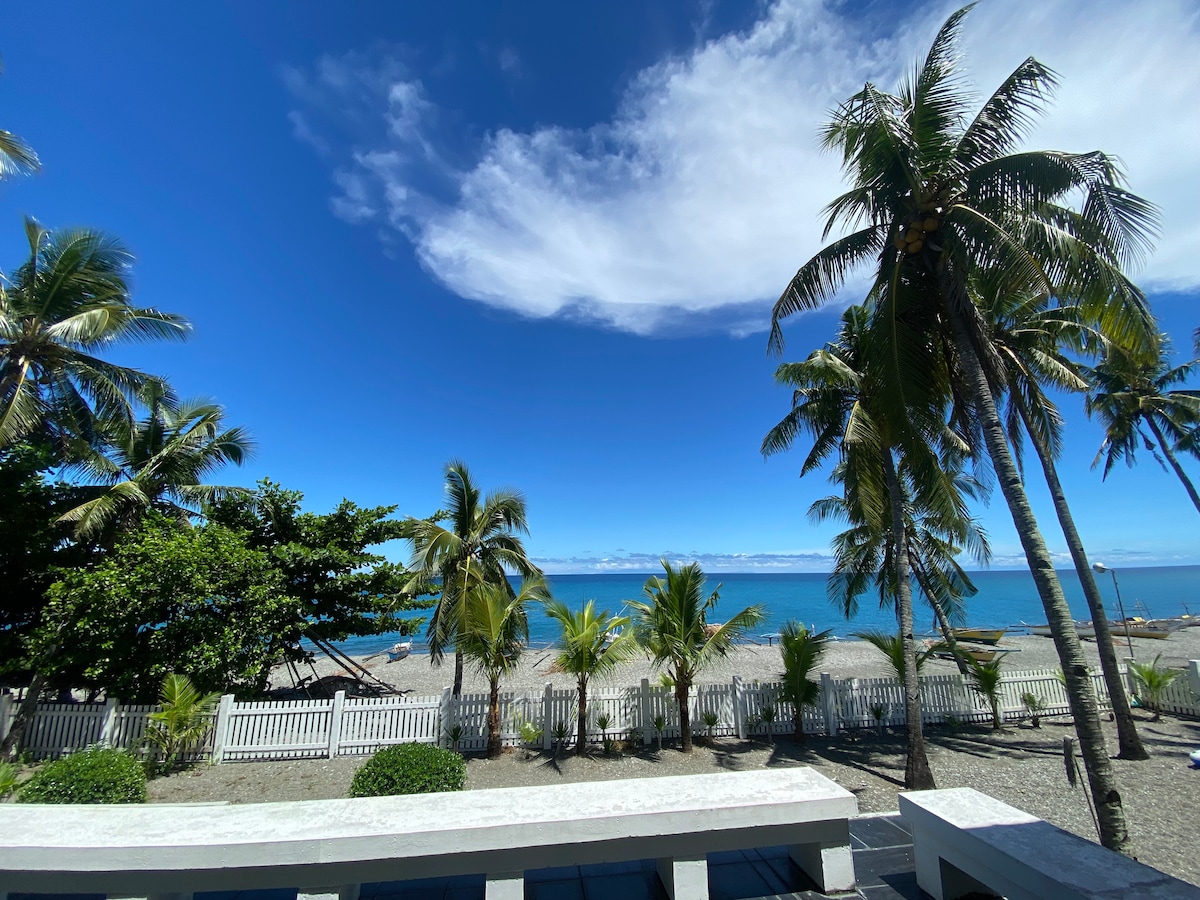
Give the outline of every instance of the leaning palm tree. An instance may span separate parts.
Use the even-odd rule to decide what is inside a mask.
[[[457,640],[457,653],[472,664],[489,682],[489,708],[487,722],[487,758],[497,759],[502,751],[499,697],[500,680],[517,666],[528,641],[528,616],[526,607],[533,602],[544,602],[548,597],[544,580],[539,577],[527,579],[515,594],[502,585],[472,576],[462,597],[463,617]]]
[[[1092,389],[1087,405],[1088,415],[1097,415],[1105,427],[1107,434],[1092,466],[1104,460],[1103,477],[1107,477],[1114,464],[1122,459],[1132,467],[1139,441],[1157,458],[1160,453],[1184,487],[1196,509],[1200,512],[1200,494],[1181,466],[1175,452],[1181,444],[1200,457],[1200,390],[1188,389],[1171,390],[1169,386],[1181,383],[1200,368],[1200,358],[1172,367],[1168,361],[1169,344],[1165,335],[1151,353],[1140,355],[1110,345],[1101,363],[1086,371]]]
[[[987,275],[973,283],[974,298],[988,327],[990,341],[997,351],[990,379],[1004,388],[1008,435],[1019,464],[1023,438],[1027,435],[1038,459],[1095,628],[1096,645],[1117,728],[1120,759],[1145,760],[1149,758],[1138,733],[1117,660],[1105,606],[1054,462],[1062,445],[1062,417],[1044,387],[1083,393],[1089,387],[1078,365],[1065,355],[1065,349],[1084,350],[1106,343],[1100,333],[1082,323],[1077,307],[1052,305],[1044,293],[1019,290]]]
[[[241,488],[204,484],[203,479],[225,464],[241,465],[251,454],[254,444],[245,429],[224,427],[222,407],[207,400],[176,401],[161,383],[152,384],[147,394],[148,415],[131,426],[118,418],[101,429],[103,452],[88,449],[71,468],[102,484],[92,489],[94,496],[62,516],[61,521],[74,524],[76,537],[85,541],[131,529],[146,510],[155,509],[181,521],[188,521],[208,502],[243,492]]]
[[[806,706],[815,705],[820,697],[820,684],[812,680],[811,676],[831,639],[832,631],[828,629],[820,632],[809,631],[794,621],[788,621],[780,631],[780,651],[784,667],[783,688],[780,693],[780,698],[793,705],[794,738],[798,741],[804,741],[803,713]]]
[[[72,438],[93,439],[97,419],[132,418],[131,402],[153,379],[140,371],[101,360],[96,354],[119,342],[184,338],[189,325],[183,317],[131,305],[127,280],[131,256],[117,241],[107,235],[83,228],[50,233],[33,219],[26,219],[25,227],[31,257],[10,276],[0,276],[0,447],[9,446],[38,431],[54,437],[61,453]]]
[[[1121,271],[1146,253],[1158,220],[1153,206],[1125,189],[1117,162],[1103,153],[1016,152],[1056,82],[1053,72],[1033,58],[1024,61],[977,110],[958,67],[957,37],[968,7],[953,14],[941,28],[923,62],[893,96],[870,83],[836,110],[823,135],[825,146],[840,153],[852,187],[828,206],[827,234],[840,223],[855,229],[820,251],[797,272],[774,307],[770,348],[782,349],[782,319],[821,306],[835,295],[850,273],[862,263],[874,269],[869,291],[880,309],[874,321],[882,342],[878,363],[887,400],[901,410],[930,383],[924,348],[935,343],[948,349],[943,357],[989,456],[1018,533],[1055,640],[1105,847],[1128,851],[1126,821],[1099,720],[1097,700],[1071,614],[1009,448],[983,362],[993,352],[968,287],[976,273],[997,270],[1051,295],[1075,298],[1087,319],[1103,323],[1105,333],[1133,347],[1144,341],[1153,327],[1143,296]],[[1078,210],[1068,204],[1082,197]]]
[[[482,498],[464,462],[453,460],[445,468],[446,512],[427,519],[408,518],[404,522],[403,535],[413,547],[409,568],[413,573],[413,586],[427,585],[431,579],[441,580],[441,595],[426,630],[432,664],[440,664],[447,649],[454,645],[463,619],[465,588],[474,578],[498,585],[514,596],[505,571],[514,571],[526,579],[541,576],[541,571],[529,560],[519,535],[528,531],[525,501],[519,493],[504,488]],[[463,662],[461,654],[456,654],[453,694],[457,696],[462,692]]]
[[[561,636],[552,671],[574,675],[577,682],[577,728],[575,752],[578,756],[586,753],[588,713],[588,686],[591,679],[611,674],[617,666],[631,658],[638,650],[632,630],[624,628],[631,622],[628,616],[613,616],[607,611],[596,612],[593,601],[589,600],[581,610],[571,610],[563,601],[551,600],[545,604],[546,614],[560,624]]]
[[[704,593],[705,578],[699,563],[691,563],[676,569],[664,558],[665,577],[653,576],[646,581],[643,590],[647,601],[628,601],[633,614],[635,638],[656,666],[663,667],[674,688],[679,715],[682,751],[691,753],[693,746],[688,702],[689,692],[698,673],[717,659],[728,654],[737,638],[762,621],[765,609],[760,605],[746,607],[721,624],[709,623],[708,618],[719,600],[719,587],[705,598]]]

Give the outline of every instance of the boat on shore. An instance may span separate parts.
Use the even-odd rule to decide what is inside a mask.
[[[960,644],[958,648],[960,653],[979,663],[988,663],[1009,653],[1015,652],[1011,649],[1000,648],[993,646],[967,646]],[[944,645],[939,645],[944,649],[937,649],[932,652],[934,656],[941,659],[953,660],[955,655]]]
[[[957,627],[952,629],[956,639],[990,645],[995,645],[1000,641],[1008,629],[1004,628],[995,628],[991,629],[985,628]]]
[[[1130,621],[1110,621],[1108,625],[1112,634],[1116,636],[1124,636],[1127,632],[1131,636],[1150,639],[1163,640],[1167,639],[1174,631],[1183,626],[1167,627],[1157,626],[1145,621],[1136,622]],[[1081,638],[1095,638],[1095,629],[1092,621],[1075,621],[1075,627],[1078,634]],[[1048,624],[1042,625],[1028,625],[1030,633],[1038,636],[1051,637],[1053,632]]]

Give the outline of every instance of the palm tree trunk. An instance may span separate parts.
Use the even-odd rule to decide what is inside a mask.
[[[490,682],[489,707],[487,725],[488,730],[487,743],[487,759],[499,759],[502,750],[500,728],[499,697],[499,677],[491,677]]]
[[[689,684],[682,679],[677,679],[675,689],[680,721],[681,737],[681,751],[688,753],[692,752],[693,748],[688,704]]]
[[[1026,406],[1020,397],[1014,393],[1012,401],[1016,403],[1028,434],[1041,463],[1055,509],[1091,614],[1104,678],[1116,721],[1119,745],[1118,758],[1130,760],[1147,760],[1149,756],[1140,739],[1118,667],[1118,662],[1103,602],[1057,473],[1052,455],[1039,434],[1031,425]]]
[[[922,710],[916,660],[909,554],[903,514],[903,498],[891,450],[886,448],[881,456],[890,499],[897,586],[897,605],[906,664],[903,675],[905,703],[907,743],[905,788],[915,790],[935,789],[936,785],[928,760],[923,735]]]
[[[579,755],[584,755],[586,751],[587,733],[587,680],[581,677],[578,682],[578,701],[577,734],[575,753]]]
[[[962,311],[951,307],[955,344],[965,385],[974,407],[993,467],[1007,503],[1047,617],[1063,671],[1068,697],[1098,819],[1101,843],[1110,849],[1127,854],[1131,850],[1121,796],[1118,790],[1099,719],[1097,701],[1072,617],[1009,448],[992,393]]]
[[[1200,512],[1200,495],[1180,465],[1163,433],[1151,414],[1145,417],[1148,424],[1173,470],[1183,484],[1196,508]]]

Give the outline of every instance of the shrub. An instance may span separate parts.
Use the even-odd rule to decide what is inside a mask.
[[[92,747],[46,764],[22,787],[17,802],[30,803],[86,804],[109,803],[141,803],[146,801],[146,776],[143,768],[134,756],[124,751],[103,747]]]
[[[429,744],[408,743],[381,749],[355,773],[350,790],[351,798],[457,791],[464,789],[466,775],[464,758],[456,752]]]

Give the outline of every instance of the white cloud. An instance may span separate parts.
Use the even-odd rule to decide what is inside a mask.
[[[310,78],[285,72],[296,97],[362,124],[375,115],[375,132],[356,131],[336,178],[343,193],[334,203],[335,213],[353,222],[382,219],[409,237],[425,270],[457,294],[530,316],[573,315],[642,334],[684,317],[715,323],[732,306],[736,321],[720,324],[741,334],[762,327],[771,303],[796,268],[820,246],[820,209],[841,189],[837,162],[817,147],[817,131],[831,106],[871,79],[890,89],[927,44],[950,5],[904,20],[892,34],[867,33],[881,23],[839,13],[840,5],[812,0],[782,0],[746,33],[725,35],[645,70],[630,85],[617,116],[583,131],[546,126],[526,133],[502,129],[487,136],[470,163],[451,167],[436,151],[437,109],[419,81],[391,57],[324,59]],[[1034,132],[1031,145],[1082,150],[1100,148],[1123,157],[1134,189],[1163,206],[1165,236],[1143,279],[1151,287],[1195,288],[1200,282],[1194,249],[1200,241],[1200,179],[1192,160],[1200,113],[1190,94],[1200,82],[1199,10],[1185,0],[1101,7],[1075,0],[982,3],[967,20],[964,49],[978,84],[990,89],[1026,55],[1034,55],[1061,73],[1063,85],[1051,114]]]

